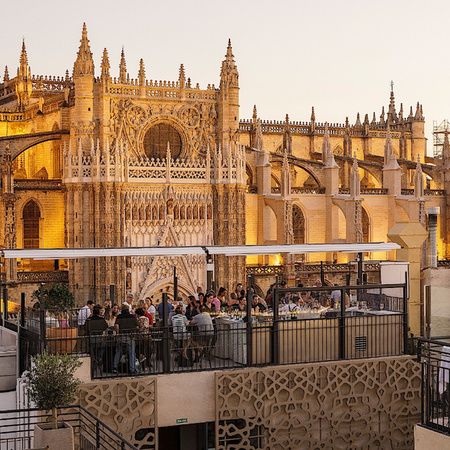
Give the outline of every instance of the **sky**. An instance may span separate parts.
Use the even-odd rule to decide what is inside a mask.
[[[266,120],[283,120],[286,113],[294,120],[308,121],[314,105],[317,122],[344,122],[346,116],[354,123],[357,112],[380,115],[382,105],[388,105],[390,84],[393,79],[397,104],[403,102],[406,111],[418,101],[422,103],[427,124],[428,152],[432,150],[432,122],[450,119],[450,59],[447,54],[449,32],[450,2],[438,0],[421,1],[413,0],[340,0],[271,0],[171,0],[86,1],[22,0],[16,14],[20,19],[3,20],[0,29],[0,66],[8,65],[11,75],[17,68],[22,37],[25,39],[32,73],[41,75],[63,75],[66,69],[72,70],[81,34],[82,22],[86,22],[98,75],[103,47],[108,48],[113,76],[117,76],[121,47],[125,47],[127,67],[131,77],[137,77],[140,57],[144,59],[148,79],[177,80],[180,62],[185,65],[186,75],[203,88],[209,83],[219,84],[220,64],[224,56],[228,37],[232,40],[233,50],[240,74],[240,118],[251,118],[253,104],[257,105],[259,117]]]

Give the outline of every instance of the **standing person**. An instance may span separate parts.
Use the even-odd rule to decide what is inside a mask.
[[[88,300],[84,306],[79,310],[78,315],[78,327],[83,329],[87,319],[91,316],[93,307],[94,307],[94,303],[92,300]]]
[[[162,320],[163,316],[163,303],[162,301],[158,304],[157,308],[159,319],[160,320]],[[167,307],[166,314],[167,312],[167,317],[169,317],[169,315],[173,310],[174,308],[169,298],[167,301]]]
[[[89,337],[91,355],[93,359],[93,366],[95,370],[103,365],[103,357],[105,349],[102,336],[103,332],[108,328],[108,323],[102,315],[102,309],[100,305],[95,305],[92,310],[92,314],[87,318],[85,324],[86,332]]]
[[[153,300],[148,297],[146,297],[145,300],[145,305],[146,303],[148,313],[152,315],[153,319],[152,323],[155,323],[156,315],[156,309],[154,305],[153,304]]]
[[[114,356],[113,367],[113,373],[117,373],[120,360],[123,354],[123,347],[126,346],[129,372],[132,375],[137,373],[136,368],[136,354],[135,349],[136,345],[133,333],[137,331],[138,327],[138,322],[137,317],[130,313],[128,305],[122,304],[121,312],[117,317],[115,326],[117,327],[120,334],[117,337],[116,351]]]
[[[126,300],[122,303],[122,307],[124,305],[128,307],[130,313],[132,313],[133,305],[134,298],[132,294],[128,294],[126,297]]]

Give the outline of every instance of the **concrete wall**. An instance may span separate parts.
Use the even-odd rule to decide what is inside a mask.
[[[439,450],[446,450],[450,449],[450,436],[423,427],[419,425],[417,425],[414,430],[414,450],[430,450],[434,449]]]

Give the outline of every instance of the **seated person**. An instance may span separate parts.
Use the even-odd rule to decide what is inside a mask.
[[[175,308],[174,314],[171,319],[171,324],[173,328],[173,335],[175,341],[183,341],[189,337],[186,328],[186,326],[189,322],[186,316],[183,313],[182,308],[180,305]]]
[[[117,373],[119,364],[123,353],[123,347],[126,346],[129,371],[130,374],[136,374],[135,338],[132,333],[138,330],[138,321],[136,317],[130,313],[129,305],[123,304],[121,309],[121,313],[117,317],[115,326],[118,328],[119,335],[117,337],[117,341],[116,350],[113,363],[113,373]]]
[[[258,309],[258,310],[262,312],[267,310],[267,304],[264,299],[263,299],[258,295],[254,294],[252,300],[252,307],[256,309],[257,307]]]
[[[214,333],[214,326],[210,315],[203,304],[200,308],[200,313],[193,318],[190,323],[192,325],[197,329],[195,334],[197,338],[195,339],[203,342],[211,337]]]
[[[190,320],[199,313],[197,301],[193,295],[190,295],[188,298],[189,302],[188,306],[186,308],[186,316],[188,320]]]
[[[150,326],[149,318],[146,316],[145,311],[143,308],[137,308],[136,311],[135,310],[138,325],[138,329],[141,331],[147,331]]]

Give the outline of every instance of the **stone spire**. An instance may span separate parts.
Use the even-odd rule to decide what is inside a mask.
[[[420,162],[420,158],[418,155],[417,161],[416,168],[414,176],[414,195],[416,198],[420,198],[424,196],[424,189],[423,176],[422,167]]]
[[[382,110],[380,117],[380,124],[384,125],[385,123],[385,109],[383,105]]]
[[[397,159],[392,146],[392,140],[389,121],[388,123],[386,138],[384,149],[384,167],[382,168],[396,169],[401,167],[398,164]]]
[[[355,123],[355,126],[361,126],[360,114],[358,111],[356,121]]]
[[[19,67],[18,72],[18,76],[22,78],[26,78],[28,75],[29,70],[28,63],[28,58],[25,44],[25,40],[23,38],[22,43],[22,45],[20,59]]]
[[[6,82],[10,80],[9,75],[8,67],[6,64],[4,72],[3,82]]]
[[[408,121],[412,121],[414,117],[413,114],[413,108],[414,107],[410,106],[410,111],[408,117]]]
[[[107,49],[105,48],[104,47],[101,65],[101,78],[104,80],[109,80],[110,78],[110,63]]]
[[[310,120],[312,121],[310,122],[314,122],[316,121],[315,110],[314,106],[312,106],[312,110]]]
[[[253,107],[252,121],[254,125],[255,123],[256,125],[257,117],[257,110],[256,103]]]
[[[393,81],[391,81],[390,101],[389,105],[388,114],[388,118],[391,122],[392,123],[396,121],[397,117],[395,105],[394,85]]]
[[[373,116],[371,124],[374,125],[376,124],[376,116],[375,112],[373,112]]]
[[[329,137],[329,132],[328,123],[325,123],[325,129],[323,141],[322,146],[322,160],[325,167],[337,167],[337,165],[335,161],[333,151],[332,153]]]
[[[144,61],[141,57],[139,64],[138,78],[140,87],[145,85],[146,77]]]
[[[120,62],[119,67],[119,82],[122,83],[126,83],[127,81],[127,71],[126,62],[125,58],[124,47],[122,47],[121,54]]]
[[[179,73],[179,80],[178,78],[180,88],[182,89],[185,87],[186,79],[184,65],[182,64],[180,64]]]
[[[400,106],[400,108],[398,116],[398,120],[401,122],[403,122],[404,119],[403,114],[403,103],[401,103]]]
[[[352,199],[358,199],[360,196],[360,185],[359,168],[356,156],[356,153],[354,153],[353,158],[353,162],[351,170],[350,187],[350,195]]]
[[[25,41],[23,39],[22,44],[19,66],[17,70],[17,80],[15,86],[15,88],[19,109],[22,110],[29,104],[29,100],[31,96],[32,92],[31,70],[28,64],[28,59],[25,45]]]
[[[261,123],[261,119],[257,118],[256,122],[255,133],[255,138],[254,147],[258,150],[263,150],[263,136]]]
[[[73,70],[74,77],[79,76],[83,76],[87,75],[94,76],[94,63],[92,53],[90,47],[89,40],[87,34],[87,28],[85,23],[83,23],[82,35],[76,61],[75,60],[74,67],[74,72]]]
[[[419,121],[423,119],[422,116],[421,110],[421,106],[420,106],[419,102],[417,102],[415,115],[414,116],[414,120]]]
[[[220,76],[221,78],[221,87],[238,87],[239,82],[238,81],[239,77],[236,63],[235,62],[231,43],[231,39],[229,39],[226,53],[225,58],[222,63]]]
[[[286,114],[285,119],[283,135],[283,148],[289,155],[292,154],[292,138],[289,121],[289,116],[290,115]]]
[[[442,152],[442,156],[443,164],[445,169],[449,169],[450,167],[450,146],[448,134],[448,130],[445,130],[444,135],[444,139]]]

